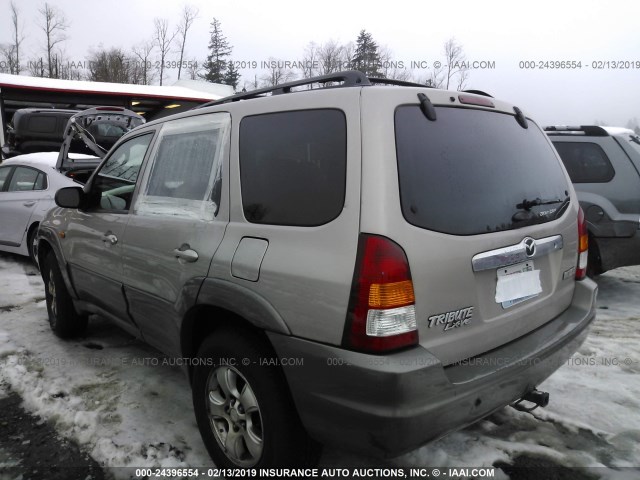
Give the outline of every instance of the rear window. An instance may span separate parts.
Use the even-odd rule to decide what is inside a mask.
[[[35,133],[55,133],[56,131],[57,118],[54,116],[38,116],[34,115],[29,118],[28,123],[28,130]]]
[[[330,109],[283,112],[246,117],[242,121],[240,127],[240,167],[242,198],[245,218],[253,223],[299,226],[315,226],[325,224],[338,216],[344,206],[346,174],[346,120],[342,111]]]
[[[597,144],[589,142],[553,142],[561,158],[573,183],[605,183],[611,181],[615,175],[615,171],[603,149]]]
[[[428,121],[417,106],[400,106],[395,114],[396,143],[402,212],[407,222],[422,228],[454,235],[469,235],[508,230],[555,219],[568,195],[567,179],[555,154],[544,134],[533,122],[529,122],[529,129],[523,129],[512,115],[480,110],[441,107],[437,108],[437,121]]]

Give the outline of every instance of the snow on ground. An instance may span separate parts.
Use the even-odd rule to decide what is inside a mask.
[[[76,441],[96,460],[106,467],[202,467],[213,466],[201,441],[193,413],[188,382],[179,367],[162,365],[164,356],[101,319],[92,319],[87,337],[72,341],[60,341],[50,331],[47,321],[43,284],[35,268],[21,257],[0,254],[0,381],[23,398],[25,408],[53,423],[60,434]],[[640,471],[621,467],[640,467],[640,291],[640,267],[617,269],[598,278],[600,288],[598,316],[585,343],[573,358],[538,388],[551,394],[549,407],[528,414],[506,408],[472,426],[387,463],[396,466],[491,467],[495,462],[518,463],[520,459],[533,457],[545,465],[600,467],[593,472],[602,478],[638,478]],[[344,453],[328,447],[322,457],[321,466],[367,466],[380,461]],[[496,478],[509,478],[498,469]],[[116,476],[123,476],[123,470],[112,470]]]

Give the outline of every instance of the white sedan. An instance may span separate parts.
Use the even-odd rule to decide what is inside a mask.
[[[58,152],[42,152],[20,155],[4,161],[0,165],[0,250],[13,253],[29,256],[35,261],[35,239],[38,226],[47,211],[55,206],[54,196],[58,189],[69,186],[78,186],[78,184],[55,169],[58,156]],[[94,157],[77,155],[79,157],[96,158]]]

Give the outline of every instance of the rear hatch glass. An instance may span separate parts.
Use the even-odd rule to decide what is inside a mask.
[[[407,222],[425,229],[455,235],[471,235],[516,229],[524,226],[549,222],[561,215],[568,202],[569,190],[565,174],[551,146],[542,131],[530,120],[527,129],[522,128],[512,115],[483,110],[445,107],[436,107],[437,121],[429,121],[416,104],[397,107],[395,118],[396,143],[402,212]]]

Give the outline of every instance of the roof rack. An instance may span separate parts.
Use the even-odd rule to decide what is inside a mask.
[[[316,84],[324,84],[336,82],[340,82],[342,84],[324,88],[332,88],[362,86],[370,86],[374,84],[381,84],[428,88],[434,88],[423,84],[394,79],[371,77],[367,77],[363,72],[355,71],[345,71],[319,76],[297,80],[270,87],[266,87],[246,92],[242,92],[194,107],[195,109],[265,96],[268,93],[275,95],[290,93],[292,88]]]
[[[242,92],[217,100],[200,105],[194,108],[200,108],[254,98],[263,96],[267,93],[274,95],[290,93],[292,88],[318,83],[323,84],[335,82],[342,82],[341,87],[346,87],[372,85],[364,73],[357,71],[344,71],[325,75],[297,80],[269,87],[265,87],[247,92]]]
[[[555,126],[547,126],[543,129],[550,134],[582,134],[592,136],[609,136],[609,134],[603,127],[597,126],[590,126],[586,125],[578,126],[572,126],[559,125]]]
[[[430,88],[434,87],[423,84],[401,80],[384,78],[380,77],[368,77],[369,82],[372,84],[383,84],[399,86],[415,87]]]

